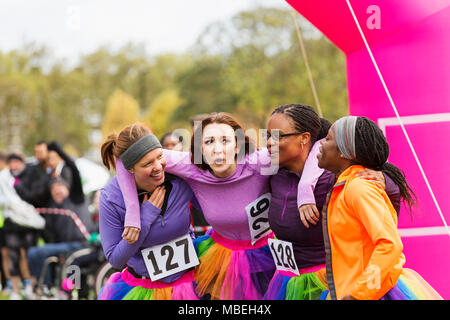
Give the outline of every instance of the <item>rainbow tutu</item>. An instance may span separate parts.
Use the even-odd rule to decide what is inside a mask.
[[[407,268],[403,268],[402,272],[399,277],[395,286],[384,295],[380,300],[444,300],[416,271]],[[327,300],[330,299],[329,293],[326,298]]]
[[[300,274],[299,276],[293,273],[284,271],[277,270],[269,285],[268,289],[264,297],[264,300],[319,300],[325,298],[328,292],[326,277],[326,270],[324,265],[314,267],[310,268],[300,269]]]
[[[383,296],[380,300],[441,300],[443,299],[418,273],[411,269],[404,268],[396,284],[387,294]]]
[[[126,268],[121,272],[117,272],[111,275],[108,281],[101,290],[98,296],[98,300],[198,300],[198,296],[195,294],[194,285],[194,270],[189,271],[177,280],[172,283],[166,283],[159,281],[152,281],[149,279],[142,279],[134,277]]]
[[[268,236],[260,239],[253,245],[248,241],[227,239],[213,231],[206,235],[195,239],[194,243],[200,262],[196,269],[196,293],[200,296],[205,298],[225,300],[260,300],[264,295],[268,287],[270,281],[275,271],[275,266],[267,242]]]

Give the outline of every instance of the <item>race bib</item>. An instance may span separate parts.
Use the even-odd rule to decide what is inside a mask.
[[[199,261],[190,235],[186,235],[166,243],[141,250],[143,258],[151,280],[155,281],[195,266],[199,264]]]
[[[292,272],[297,275],[300,275],[295,261],[294,253],[292,243],[290,242],[274,239],[268,239],[268,244],[277,269],[279,270]]]
[[[270,233],[270,228],[268,216],[271,199],[271,193],[266,193],[245,207],[248,217],[249,227],[253,244],[258,240],[269,233]]]

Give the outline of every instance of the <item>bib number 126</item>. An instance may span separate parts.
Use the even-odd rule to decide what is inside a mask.
[[[268,215],[271,199],[271,193],[266,193],[248,205],[246,206],[246,210],[248,218],[249,228],[253,244],[264,236],[271,232]]]
[[[186,235],[166,243],[141,250],[150,278],[153,281],[163,278],[198,265],[199,261],[190,235]]]

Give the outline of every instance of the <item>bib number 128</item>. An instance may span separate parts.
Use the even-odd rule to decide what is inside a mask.
[[[190,235],[186,235],[163,244],[144,249],[141,251],[151,280],[154,281],[171,275],[198,265],[199,261]]]
[[[297,275],[300,275],[295,261],[294,253],[292,243],[290,242],[274,239],[268,239],[268,244],[270,248],[277,270],[287,271],[291,272]]]

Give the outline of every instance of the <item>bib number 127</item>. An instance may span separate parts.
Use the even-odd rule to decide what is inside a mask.
[[[144,249],[141,251],[151,280],[154,281],[171,275],[198,265],[199,261],[190,235],[186,235],[169,242]]]

